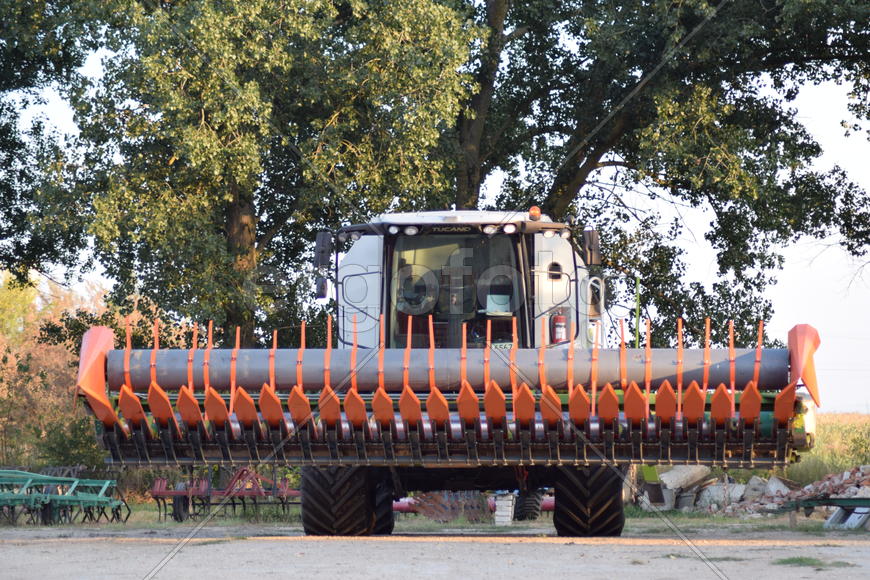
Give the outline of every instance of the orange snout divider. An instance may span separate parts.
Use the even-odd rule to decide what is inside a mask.
[[[820,407],[820,397],[813,356],[820,344],[820,338],[816,329],[807,324],[798,324],[788,332],[788,347],[790,359],[792,383],[802,381],[816,405]]]
[[[114,333],[109,327],[100,326],[89,329],[83,336],[80,354],[80,360],[76,385],[77,392],[84,394],[97,419],[107,428],[114,428],[117,424],[125,434],[129,433],[128,428],[119,419],[108,398],[106,391],[106,377],[105,373],[107,353],[114,347]]]

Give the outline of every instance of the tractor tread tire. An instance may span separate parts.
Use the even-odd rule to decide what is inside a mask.
[[[375,485],[374,496],[375,523],[372,532],[373,535],[389,535],[393,533],[395,522],[395,517],[393,509],[394,492],[391,483],[385,480],[381,480]]]
[[[555,481],[555,507],[553,519],[558,536],[577,536],[581,537],[602,536],[620,536],[625,523],[622,494],[623,483],[618,469],[607,465],[585,468],[559,467]]]
[[[514,513],[514,520],[519,521],[529,521],[536,520],[540,517],[542,512],[541,505],[543,498],[543,489],[528,489],[530,490],[518,492],[515,502]]]
[[[375,523],[371,500],[369,480],[365,468],[355,467],[333,467],[319,468],[306,466],[301,469],[301,512],[304,531],[306,535],[360,536],[370,534]]]

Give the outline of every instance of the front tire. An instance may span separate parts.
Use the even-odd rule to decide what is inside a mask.
[[[301,511],[303,527],[306,535],[358,536],[371,534],[376,522],[371,499],[372,495],[367,469],[359,467],[303,467],[301,471]]]
[[[602,465],[588,468],[558,467],[555,482],[555,506],[553,521],[559,536],[620,536],[625,522],[623,506],[621,469],[617,467]]]

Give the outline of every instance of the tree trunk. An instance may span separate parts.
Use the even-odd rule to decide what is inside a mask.
[[[481,169],[481,143],[485,125],[494,92],[495,81],[502,52],[505,43],[504,24],[509,6],[508,0],[488,0],[486,9],[489,34],[486,45],[482,51],[480,68],[475,76],[479,89],[471,98],[469,103],[470,115],[465,112],[460,113],[457,123],[459,146],[459,157],[457,161],[456,192],[456,204],[458,208],[475,209],[478,204],[481,182],[483,177]]]
[[[590,174],[600,167],[600,161],[629,129],[629,120],[626,114],[620,114],[611,120],[602,138],[594,141],[594,148],[589,142],[594,135],[587,134],[585,127],[581,125],[566,146],[570,157],[564,161],[558,172],[542,206],[543,211],[556,220],[564,219],[570,209],[577,195],[585,184]]]
[[[252,194],[248,192],[240,192],[238,186],[233,186],[234,193],[232,201],[227,205],[226,228],[228,250],[231,257],[236,283],[235,294],[225,308],[226,321],[224,330],[228,342],[233,343],[237,326],[240,330],[240,343],[242,347],[250,347],[255,345],[254,326],[254,314],[257,304],[257,281],[256,216]]]

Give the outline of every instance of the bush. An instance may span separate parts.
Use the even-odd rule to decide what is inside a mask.
[[[66,466],[83,465],[88,468],[93,469],[103,465],[106,453],[98,443],[95,436],[95,428],[93,419],[89,417],[76,417],[65,421],[59,420],[47,424],[41,438],[36,442],[36,448],[40,461],[47,465]]]
[[[808,484],[819,480],[829,473],[842,472],[857,466],[870,464],[870,415],[837,413],[827,413],[818,415],[818,424],[815,448],[809,453],[803,454],[800,462],[787,468],[787,477],[802,485]]]

